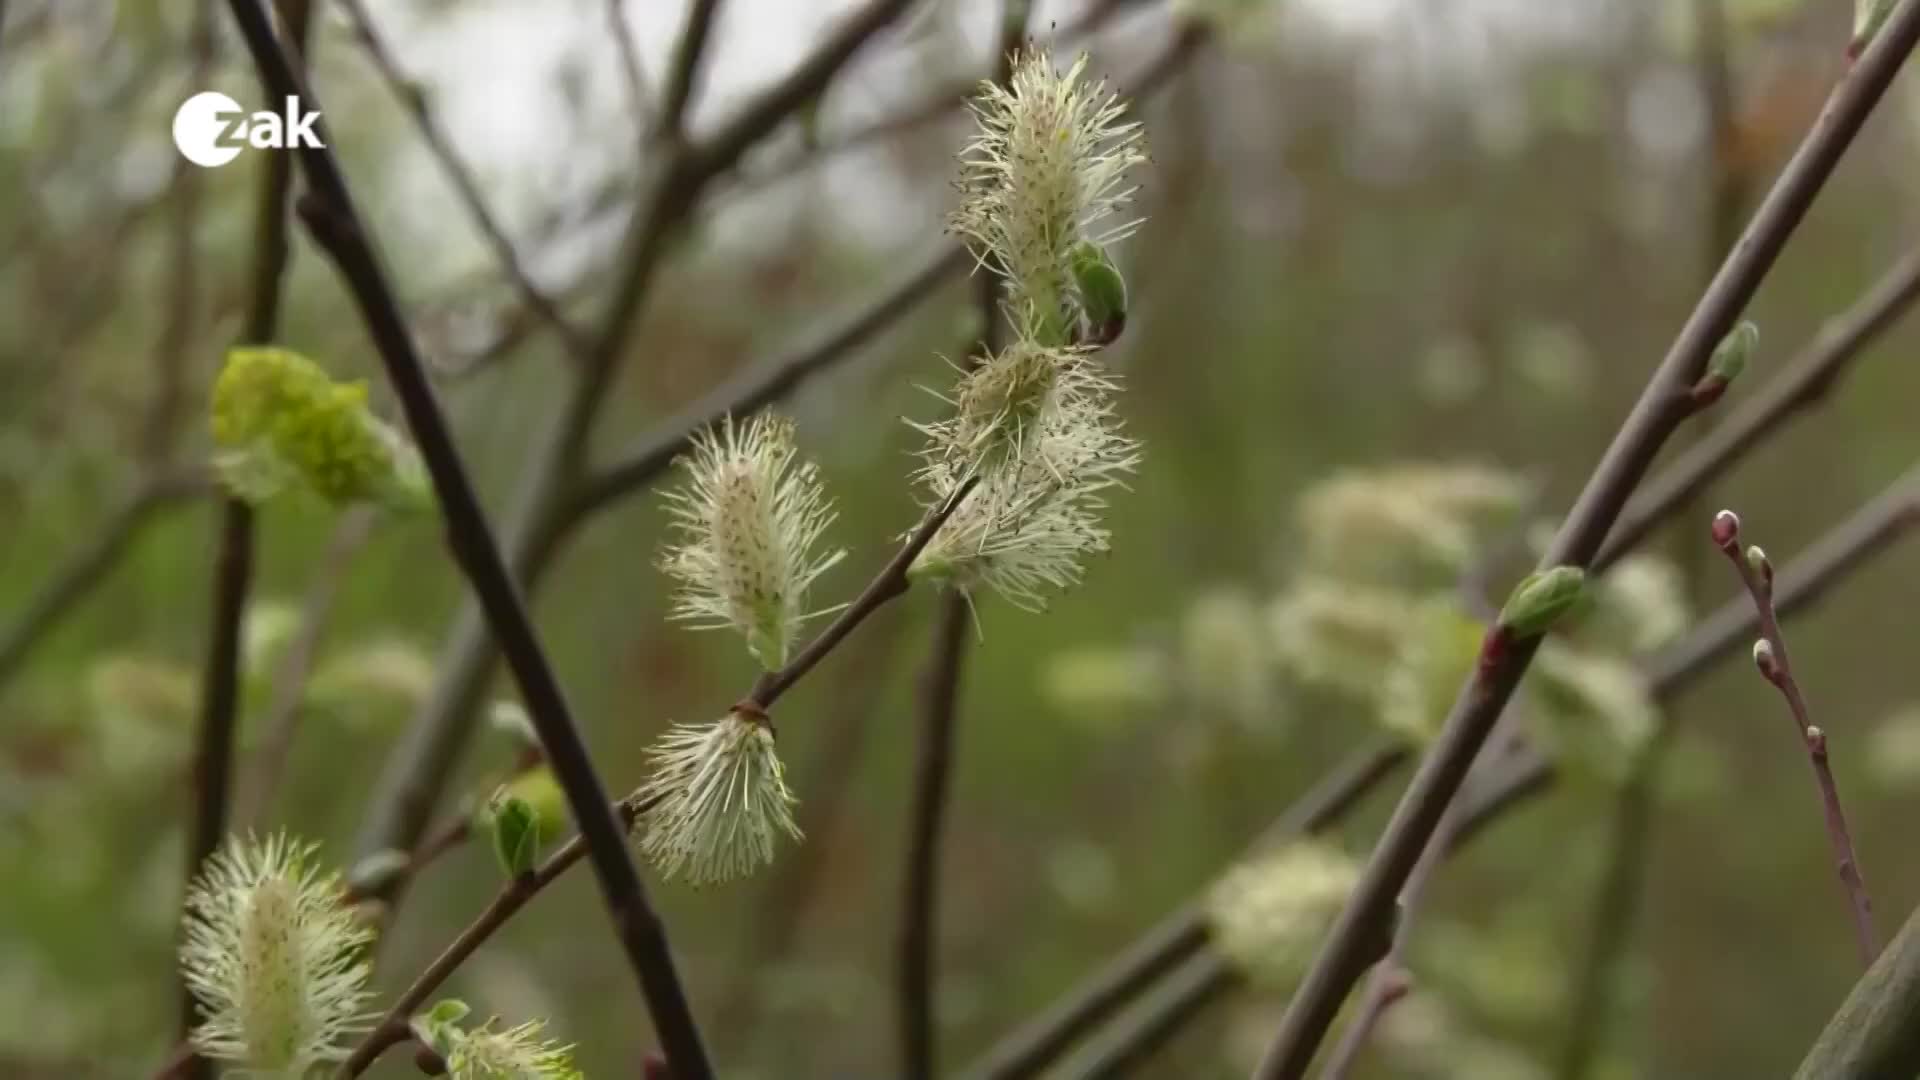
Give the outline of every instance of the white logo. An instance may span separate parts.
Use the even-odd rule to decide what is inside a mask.
[[[297,98],[290,96],[284,100],[284,113],[261,111],[247,115],[237,101],[217,91],[205,91],[188,98],[174,113],[171,136],[180,152],[188,161],[203,167],[217,167],[232,161],[245,146],[261,149],[319,148],[323,146],[314,129],[321,114],[301,109]]]

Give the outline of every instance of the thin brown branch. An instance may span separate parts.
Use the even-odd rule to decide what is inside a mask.
[[[624,0],[605,0],[605,12],[609,35],[614,42],[628,99],[628,105],[633,114],[634,128],[637,137],[643,135],[649,126],[650,100],[646,78],[631,26],[626,16]]]
[[[897,626],[898,616],[882,615],[868,634],[844,647],[850,651],[828,696],[836,703],[809,744],[806,760],[795,771],[794,789],[810,792],[797,809],[801,830],[811,841],[796,846],[776,864],[737,933],[741,949],[728,964],[728,985],[714,1011],[716,1037],[751,1044],[768,974],[778,969],[793,950],[803,923],[819,895],[835,853],[831,839],[841,827],[854,792],[853,783],[867,750],[874,721],[888,686],[886,675],[903,640]]]
[[[1841,80],[1812,131],[1769,192],[1741,240],[1701,300],[1595,470],[1540,565],[1589,566],[1633,490],[1672,431],[1689,415],[1689,390],[1701,376],[1712,350],[1733,326],[1817,195],[1920,37],[1920,0],[1902,0],[1873,44]],[[1482,663],[1463,688],[1447,721],[1392,817],[1354,893],[1285,1014],[1274,1041],[1256,1074],[1262,1080],[1297,1080],[1305,1074],[1331,1023],[1367,964],[1367,946],[1390,921],[1396,897],[1537,649],[1537,639],[1515,643]]]
[[[830,653],[861,623],[886,603],[904,594],[909,588],[908,572],[915,559],[968,497],[978,482],[977,476],[961,483],[942,504],[930,509],[899,550],[845,609],[782,668],[761,675],[743,702],[758,712],[769,711],[781,696]]]
[[[1920,298],[1920,250],[1911,251],[1897,262],[1849,309],[1827,321],[1809,344],[1753,394],[1732,407],[1708,435],[1691,446],[1633,497],[1593,562],[1596,568],[1605,568],[1634,547],[1651,531],[1784,425],[1824,400],[1874,341],[1893,326]]]
[[[1819,789],[1824,817],[1840,880],[1851,909],[1856,937],[1863,964],[1870,966],[1879,949],[1871,913],[1871,904],[1828,759],[1827,736],[1822,728],[1814,724],[1802,689],[1793,671],[1787,647],[1774,610],[1772,566],[1757,546],[1742,551],[1739,521],[1731,512],[1723,511],[1713,520],[1714,543],[1732,564],[1756,610],[1761,639],[1755,646],[1755,659],[1761,675],[1778,690],[1787,703],[1798,738],[1804,746]]]
[[[185,879],[190,884],[227,835],[233,759],[239,716],[244,621],[255,561],[254,509],[239,497],[222,498],[219,548],[214,567],[210,631],[201,687],[201,713],[192,770],[192,819]],[[280,314],[281,282],[285,269],[286,173],[284,167],[263,171],[255,223],[255,244],[248,315],[240,337],[244,344],[264,344],[276,338]],[[307,0],[282,0],[277,12],[296,49],[304,47],[312,13]],[[199,1021],[199,1003],[183,979],[180,1033],[184,1041]],[[190,1078],[212,1076],[212,1062],[194,1055],[186,1060],[185,1075]],[[209,0],[202,11],[210,54],[215,5]]]
[[[684,126],[685,116],[719,8],[718,0],[693,0],[689,8],[685,26],[668,70],[661,94],[661,104],[658,120],[660,136],[670,139],[678,139]]]
[[[340,1072],[346,1078],[363,1074],[386,1051],[410,1038],[409,1021],[453,972],[525,905],[588,853],[589,844],[577,834],[531,873],[508,881],[492,901],[395,1000],[394,1004],[347,1058]],[[652,805],[623,801],[613,807],[625,828]]]
[[[935,1074],[936,1046],[934,1007],[940,841],[946,813],[957,733],[958,701],[967,639],[971,631],[971,613],[966,597],[958,592],[944,596],[923,689],[922,722],[917,742],[907,851],[902,878],[899,936],[897,946],[897,984],[902,1075],[910,1080],[927,1080]]]
[[[457,150],[432,107],[428,90],[403,72],[361,0],[340,0],[340,5],[383,83],[409,116],[424,143],[524,305],[552,327],[569,352],[577,358],[584,356],[590,346],[587,337],[561,312],[553,299],[532,279],[505,228],[493,212],[471,168]]]

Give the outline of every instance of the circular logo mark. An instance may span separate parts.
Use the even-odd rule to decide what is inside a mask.
[[[181,104],[174,116],[172,124],[172,137],[181,154],[190,162],[203,167],[217,167],[232,161],[241,152],[238,145],[219,143],[218,138],[229,126],[224,116],[243,113],[242,107],[233,99],[216,91],[204,91],[191,97]]]

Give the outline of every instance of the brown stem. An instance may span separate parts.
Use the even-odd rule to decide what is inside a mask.
[[[341,1069],[342,1077],[357,1077],[366,1071],[384,1052],[410,1038],[409,1020],[456,969],[527,903],[588,853],[589,844],[577,834],[531,873],[508,881],[484,910],[443,950],[399,997],[346,1060]],[[652,804],[622,802],[613,808],[626,827]]]
[[[744,702],[761,712],[768,711],[781,696],[838,646],[861,623],[886,603],[904,594],[909,588],[908,572],[916,558],[970,494],[979,481],[976,476],[964,482],[940,505],[931,509],[895,555],[837,617],[783,667],[759,677]]]
[[[939,861],[957,731],[958,697],[971,616],[966,596],[956,591],[942,597],[938,628],[925,681],[921,729],[917,743],[906,862],[902,882],[897,968],[902,1076],[910,1080],[929,1080],[935,1073],[935,971]]]
[[[1871,904],[1828,760],[1827,737],[1822,728],[1813,724],[1804,694],[1794,673],[1774,608],[1772,569],[1763,556],[1754,561],[1742,550],[1738,519],[1724,510],[1715,520],[1715,543],[1733,566],[1756,610],[1764,651],[1755,651],[1761,673],[1785,698],[1798,736],[1806,751],[1820,794],[1826,827],[1843,889],[1848,899],[1863,965],[1870,965],[1879,950],[1871,913]]]
[[[256,559],[254,510],[244,500],[229,496],[221,501],[221,531],[214,577],[211,626],[201,688],[201,716],[192,770],[194,807],[185,877],[190,885],[206,860],[219,848],[227,832],[234,748],[239,717],[244,617]],[[263,172],[255,225],[255,246],[249,307],[240,341],[251,344],[271,342],[277,331],[285,260],[286,174],[284,167]],[[307,0],[284,0],[278,11],[288,34],[303,45],[311,18]],[[198,1001],[183,981],[181,1027],[183,1041],[198,1022]],[[190,1055],[184,1069],[188,1078],[212,1076],[212,1062]],[[205,8],[207,49],[211,50],[213,4]]]
[[[1776,182],[1602,458],[1541,562],[1543,567],[1590,564],[1631,493],[1670,434],[1688,414],[1688,391],[1699,379],[1711,353],[1749,301],[1823,185],[1920,37],[1920,0],[1902,0],[1876,40],[1840,82],[1808,136]],[[1328,1029],[1365,966],[1366,946],[1392,918],[1393,902],[1536,651],[1538,640],[1521,642],[1469,677],[1441,733],[1394,813],[1349,902],[1287,1010],[1271,1047],[1255,1075],[1262,1080],[1297,1080],[1305,1074]]]

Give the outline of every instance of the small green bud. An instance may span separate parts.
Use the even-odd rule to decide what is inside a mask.
[[[1856,0],[1854,32],[1845,53],[1849,59],[1856,59],[1877,34],[1895,7],[1895,0]]]
[[[1708,368],[1708,373],[1730,383],[1743,373],[1758,345],[1759,333],[1757,326],[1752,321],[1743,321],[1724,337],[1712,354]]]
[[[1764,583],[1771,586],[1774,578],[1774,570],[1763,549],[1757,545],[1751,545],[1746,549],[1745,556],[1748,565],[1755,575]]]
[[[1094,346],[1105,346],[1117,339],[1124,328],[1128,309],[1126,284],[1122,275],[1103,249],[1091,242],[1082,242],[1072,253],[1071,268],[1085,325],[1083,343]]]
[[[1529,575],[1516,586],[1499,616],[1498,625],[1514,637],[1529,638],[1543,634],[1578,605],[1584,592],[1585,574],[1583,569],[1573,566],[1558,566]]]
[[[556,840],[570,813],[565,795],[550,767],[541,765],[521,771],[497,789],[493,799],[512,798],[525,803],[535,814],[538,827],[537,842],[543,846]],[[491,806],[482,810],[481,826],[491,826]]]
[[[508,878],[519,878],[531,873],[537,861],[539,846],[540,816],[530,803],[502,789],[495,794],[488,807],[494,852]]]
[[[412,1017],[409,1026],[419,1042],[443,1057],[450,1053],[460,1032],[458,1024],[472,1011],[464,1001],[448,998],[437,1002],[427,1010]]]

